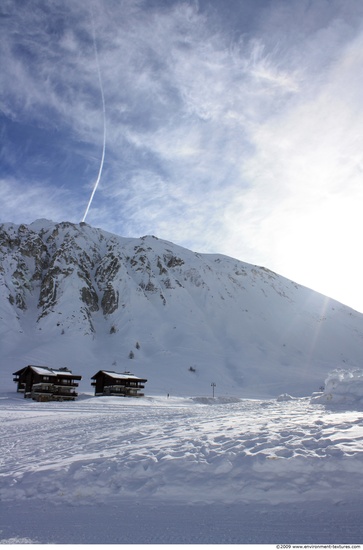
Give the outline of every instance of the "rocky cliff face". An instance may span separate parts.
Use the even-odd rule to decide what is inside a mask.
[[[288,391],[294,380],[297,388],[310,374],[312,391],[330,369],[339,366],[359,366],[363,336],[363,316],[338,303],[282,277],[264,268],[250,265],[221,255],[198,254],[152,236],[126,239],[83,224],[58,223],[41,220],[29,225],[0,224],[0,336],[2,349],[8,349],[9,368],[20,368],[23,361],[48,364],[55,367],[75,363],[82,369],[86,361],[96,368],[122,364],[125,358],[135,357],[145,377],[144,367],[158,370],[157,378],[167,378],[170,386],[178,368],[188,373],[187,385],[209,384],[208,367],[213,364],[225,386],[242,389],[249,384],[258,385],[263,371],[264,383],[273,387],[277,373],[288,381],[283,391]]]
[[[120,308],[126,308],[125,300],[130,289],[143,295],[145,299],[157,296],[162,304],[167,304],[163,291],[183,287],[181,280],[188,280],[196,287],[204,284],[200,273],[193,267],[182,270],[185,262],[173,249],[174,245],[163,243],[160,251],[154,253],[153,246],[158,240],[154,237],[143,237],[139,239],[125,239],[91,228],[85,224],[72,224],[67,222],[55,224],[45,221],[40,228],[38,223],[27,225],[0,224],[0,247],[2,300],[8,301],[21,325],[22,315],[31,306],[36,313],[33,320],[38,325],[45,317],[55,314],[60,316],[56,324],[62,331],[66,328],[83,328],[86,334],[95,332],[93,317],[96,312],[101,312],[106,318]],[[64,307],[67,301],[72,301],[71,313],[68,305]]]

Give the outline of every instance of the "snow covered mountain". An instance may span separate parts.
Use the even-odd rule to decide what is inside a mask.
[[[91,392],[90,377],[100,368],[122,372],[127,370],[148,379],[146,394],[211,395],[213,382],[217,395],[247,397],[275,396],[286,392],[296,396],[309,395],[323,384],[327,374],[335,368],[362,367],[363,315],[337,302],[261,267],[254,266],[222,255],[198,254],[155,237],[123,238],[85,224],[59,223],[39,220],[29,225],[0,224],[0,330],[1,356],[0,380],[3,391],[16,391],[11,374],[27,364],[47,365],[56,368],[67,366],[75,373],[83,375],[80,391]]]

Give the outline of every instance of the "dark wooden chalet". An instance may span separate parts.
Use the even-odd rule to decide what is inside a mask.
[[[31,398],[37,401],[54,401],[73,400],[79,395],[74,389],[79,386],[76,380],[81,380],[81,376],[72,374],[70,370],[66,368],[56,370],[45,366],[29,365],[14,373],[14,380],[17,384],[17,392],[23,392],[25,398]]]
[[[90,380],[94,380],[91,385],[95,387],[95,396],[106,395],[132,397],[141,397],[145,394],[139,391],[144,388],[144,384],[148,380],[137,377],[129,372],[119,373],[112,371],[99,370]]]

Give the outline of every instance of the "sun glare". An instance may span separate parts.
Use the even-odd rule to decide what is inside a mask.
[[[291,222],[288,232],[280,243],[280,257],[284,250],[290,250],[289,257],[284,260],[284,274],[302,284],[349,305],[357,302],[357,297],[360,293],[360,284],[358,280],[356,265],[359,260],[358,255],[359,222],[360,220],[359,205],[348,197],[333,197],[323,201],[311,210],[299,213]]]

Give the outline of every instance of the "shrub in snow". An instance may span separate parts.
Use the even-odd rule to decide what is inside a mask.
[[[318,403],[352,407],[356,407],[363,408],[363,369],[353,369],[349,370],[341,369],[334,369],[328,376],[325,382],[325,388],[323,392],[314,395],[311,399],[311,403]]]

